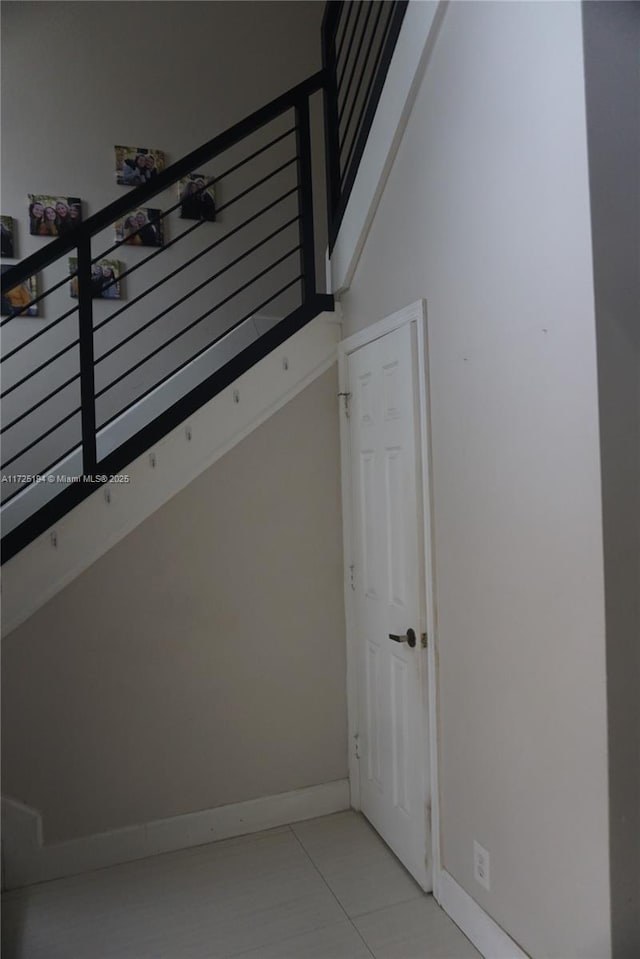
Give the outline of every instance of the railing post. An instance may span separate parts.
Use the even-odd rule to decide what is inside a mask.
[[[91,237],[87,234],[78,245],[78,256],[77,260],[79,339],[81,414],[83,476],[96,474],[97,457],[94,367],[94,341],[91,273]]]
[[[333,232],[334,215],[340,198],[340,169],[338,101],[336,47],[336,32],[343,5],[339,0],[333,0],[328,4],[326,20],[323,22],[322,45],[323,66],[326,79],[324,93],[325,157],[326,165],[327,213],[329,240],[329,249],[332,249],[334,239]]]
[[[296,134],[298,159],[297,163],[300,217],[299,226],[301,250],[302,302],[307,303],[316,295],[315,240],[314,229],[310,121],[309,96],[304,94],[296,106]]]

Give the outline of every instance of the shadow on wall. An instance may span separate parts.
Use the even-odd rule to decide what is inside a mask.
[[[640,726],[637,693],[640,683],[640,489],[640,271],[640,181],[638,175],[640,155],[640,88],[638,84],[637,51],[640,45],[640,5],[621,2],[595,3],[583,3],[586,95],[590,171],[599,386],[606,605],[609,754],[610,851],[613,954],[618,959],[636,959],[640,950]]]

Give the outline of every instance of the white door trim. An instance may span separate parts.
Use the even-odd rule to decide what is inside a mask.
[[[339,389],[342,394],[349,393],[348,372],[348,356],[369,343],[407,324],[415,325],[418,356],[418,369],[421,484],[420,491],[424,521],[424,622],[428,636],[427,658],[428,687],[427,692],[428,714],[425,718],[427,728],[425,738],[429,755],[424,757],[426,777],[429,783],[428,797],[431,813],[431,822],[427,824],[432,838],[431,867],[434,895],[439,899],[440,843],[437,740],[437,703],[435,611],[435,592],[433,578],[432,534],[431,457],[429,412],[428,347],[426,305],[425,300],[420,300],[338,343]],[[360,779],[356,737],[358,729],[357,652],[354,605],[351,581],[353,512],[351,498],[351,462],[350,433],[343,401],[340,414],[341,470],[345,570],[344,583],[347,647],[347,690],[349,741],[349,777],[352,807],[360,809]]]

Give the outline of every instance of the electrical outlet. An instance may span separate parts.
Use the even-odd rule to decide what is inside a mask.
[[[474,840],[473,848],[474,852],[474,879],[488,891],[490,891],[490,856],[487,850],[482,847],[478,842]]]

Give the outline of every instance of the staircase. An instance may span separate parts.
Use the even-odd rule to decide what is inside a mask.
[[[403,19],[407,2],[328,2],[322,27],[323,69],[3,273],[2,298],[36,277],[28,305],[13,306],[3,320],[2,393],[2,562],[12,561],[5,569],[5,628],[12,627],[118,539],[233,444],[221,409],[237,408],[233,436],[241,436],[335,358],[336,330],[333,297],[319,282],[325,250],[335,242]],[[164,230],[164,246],[138,245],[143,226],[114,241],[114,227],[138,210],[153,210],[154,224]],[[215,217],[193,219],[185,201],[186,180],[202,173],[192,190],[197,199],[215,194]],[[127,263],[97,294],[91,278],[105,261],[115,262],[125,251]],[[61,532],[68,543],[70,531],[93,544],[62,559]],[[263,401],[247,403],[247,374],[253,369],[253,382],[265,381]],[[34,332],[25,310],[45,311],[46,322]],[[319,224],[325,180],[328,236]],[[324,129],[312,119],[321,98]],[[120,519],[103,509],[119,503]],[[43,554],[34,568],[33,548]]]

